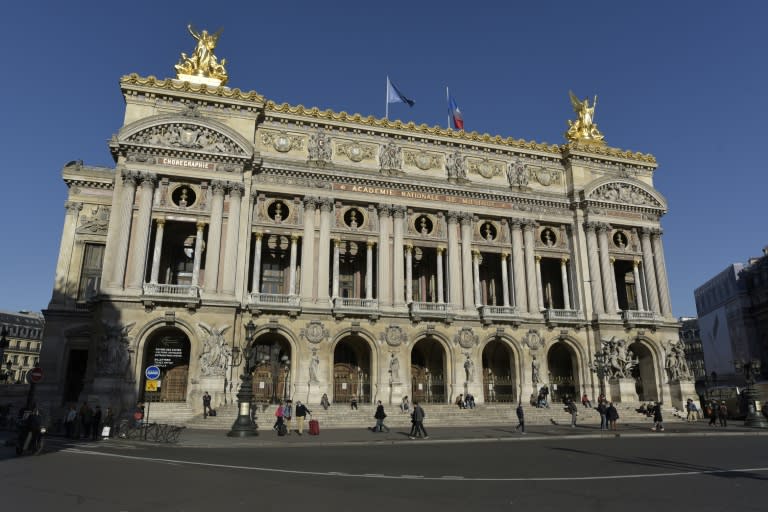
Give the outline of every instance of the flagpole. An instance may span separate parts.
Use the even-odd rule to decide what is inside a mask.
[[[447,85],[446,87],[446,96],[447,106],[449,110],[449,113],[447,119],[447,128],[451,129],[450,112],[450,102],[449,89]]]
[[[388,107],[389,103],[388,101],[389,83],[389,79],[387,75],[387,81],[385,93],[385,119],[389,120],[388,119]]]

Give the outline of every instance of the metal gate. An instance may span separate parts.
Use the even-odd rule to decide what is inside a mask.
[[[160,388],[160,400],[164,402],[186,402],[186,397],[188,374],[188,365],[181,365],[173,368],[164,373],[162,377],[162,384]]]
[[[360,368],[346,363],[336,363],[334,366],[334,384],[333,403],[347,403],[351,402],[352,398],[356,398],[359,403],[369,403],[371,399],[370,375]]]
[[[265,402],[274,403],[291,398],[288,380],[289,375],[288,371],[279,369],[275,371],[271,363],[264,363],[258,365],[253,373],[252,379],[252,383],[254,398],[257,402]]]
[[[443,375],[434,375],[426,368],[412,365],[411,369],[412,383],[412,397],[413,401],[429,403],[446,403],[446,387]]]
[[[485,370],[484,373],[484,380],[483,385],[485,402],[517,402],[517,396],[515,384],[511,376],[499,377],[492,374]]]

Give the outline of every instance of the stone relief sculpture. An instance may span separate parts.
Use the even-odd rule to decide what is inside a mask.
[[[603,359],[606,363],[604,370],[606,377],[618,379],[631,378],[633,368],[636,367],[639,361],[628,348],[626,340],[622,339],[618,339],[614,336],[609,339],[601,339]]]
[[[310,360],[309,369],[309,379],[310,383],[319,383],[319,379],[318,377],[320,360],[315,349],[312,352],[312,356]]]
[[[224,333],[231,327],[227,325],[218,328],[210,326],[204,323],[200,322],[198,326],[204,334],[203,339],[203,348],[200,357],[200,370],[202,376],[225,376],[231,357],[231,350],[224,337]]]
[[[449,179],[460,180],[465,180],[467,177],[467,169],[465,157],[458,151],[456,151],[447,155],[446,164],[446,170]]]
[[[521,187],[528,186],[529,180],[529,175],[527,166],[520,161],[520,159],[516,159],[515,161],[510,163],[507,168],[507,177],[510,186]]]
[[[534,386],[539,382],[540,377],[540,364],[537,360],[535,356],[532,359],[532,364],[531,362],[532,368],[532,379],[531,379]]]
[[[101,205],[95,207],[91,209],[91,214],[87,216],[83,216],[81,223],[76,232],[78,234],[93,234],[104,235],[107,233],[110,214],[110,207]]]
[[[128,370],[130,363],[129,344],[130,342],[128,334],[136,322],[132,322],[124,326],[120,324],[112,324],[104,322],[104,332],[98,349],[96,374],[102,376],[109,376],[124,377]]]
[[[675,341],[670,341],[666,356],[665,367],[668,373],[669,379],[671,381],[690,380],[692,377],[690,370],[685,357],[685,344],[680,340]]]
[[[309,156],[309,161],[319,164],[329,163],[331,161],[332,151],[330,138],[325,132],[317,132],[310,135],[308,148]]]
[[[389,370],[391,374],[393,382],[399,382],[399,374],[400,364],[394,352],[393,354],[392,352],[391,357],[389,364]]]
[[[389,170],[400,170],[402,167],[402,150],[394,143],[391,142],[381,147],[379,157],[381,168]]]
[[[165,124],[149,128],[131,136],[129,140],[136,143],[177,148],[200,150],[212,153],[237,154],[242,154],[242,150],[228,138],[210,129],[192,125]]]
[[[471,358],[469,353],[466,353],[466,359],[464,363],[464,366],[466,377],[467,382],[473,382],[475,375],[475,368],[474,363]]]

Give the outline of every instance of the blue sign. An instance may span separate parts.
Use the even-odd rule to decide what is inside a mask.
[[[145,375],[147,379],[152,380],[158,380],[160,377],[161,373],[159,368],[160,367],[152,365],[154,366],[148,366],[145,371]]]

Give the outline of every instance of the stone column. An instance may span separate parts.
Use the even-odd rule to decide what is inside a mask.
[[[455,212],[448,212],[447,216],[448,232],[447,236],[448,242],[447,256],[448,260],[448,278],[449,294],[447,302],[455,308],[460,309],[462,305],[461,259],[460,255],[458,231],[458,214]]]
[[[633,275],[635,283],[635,291],[637,299],[637,306],[639,311],[642,311],[646,308],[644,308],[642,292],[641,283],[639,273],[639,268],[640,260],[633,260]]]
[[[472,253],[473,286],[474,296],[474,303],[475,307],[479,307],[483,305],[482,300],[480,286],[479,266],[480,252],[479,250],[473,250]]]
[[[475,305],[473,294],[474,285],[473,284],[472,239],[472,218],[471,214],[462,214],[461,219],[461,247],[462,263],[461,270],[463,290],[463,308],[466,310],[472,309]]]
[[[139,178],[139,173],[131,171],[124,170],[122,174],[123,184],[123,191],[120,206],[118,213],[120,218],[119,233],[117,237],[117,249],[115,253],[114,273],[112,277],[111,287],[118,288],[123,288],[126,270],[128,251],[133,213],[133,206],[135,198],[136,184]]]
[[[538,303],[539,311],[543,311],[545,309],[543,299],[544,296],[543,291],[543,281],[541,273],[541,265],[540,267],[541,256],[537,255],[534,257],[535,263],[535,267],[536,283],[538,295]]]
[[[299,235],[295,233],[291,233],[291,245],[290,264],[289,285],[289,289],[288,293],[292,296],[296,294],[296,284],[297,262],[297,254],[298,248],[297,244]]]
[[[379,244],[377,253],[378,261],[378,297],[380,306],[391,306],[392,302],[392,279],[389,277],[392,275],[391,260],[390,238],[391,218],[391,205],[378,204],[379,224]]]
[[[207,243],[206,258],[206,263],[204,290],[208,293],[216,293],[218,286],[219,262],[221,247],[221,235],[223,214],[224,196],[226,189],[226,183],[221,181],[216,180],[211,183],[212,198],[211,203],[211,213]]]
[[[652,229],[646,228],[641,229],[641,243],[643,255],[643,263],[645,283],[648,294],[649,306],[650,310],[656,313],[660,313],[659,300],[659,295],[656,280],[656,272],[653,258],[653,254],[650,237]]]
[[[153,255],[151,273],[150,282],[154,284],[158,284],[159,266],[161,257],[165,218],[160,218],[156,219],[156,226],[157,224]],[[194,285],[194,278],[193,283]]]
[[[255,234],[255,241],[252,276],[251,293],[260,293],[260,271],[262,251],[262,243],[263,235],[260,231]]]
[[[405,268],[406,272],[406,276],[405,280],[406,284],[406,304],[410,304],[413,302],[412,269],[412,257],[413,247],[410,243],[405,246],[405,255],[406,263]]]
[[[503,292],[503,303],[504,307],[509,307],[510,303],[509,298],[509,293],[508,270],[507,271],[508,264],[507,260],[509,255],[505,252],[501,252],[501,257],[502,284]]]
[[[570,296],[570,292],[568,282],[568,278],[567,267],[569,259],[564,256],[561,260],[561,275],[563,292],[564,300],[564,309],[569,310],[571,309]]]
[[[610,262],[610,258],[608,250],[608,240],[607,231],[611,227],[605,224],[601,224],[597,227],[598,235],[598,242],[600,254],[600,262],[601,266],[603,290],[605,305],[605,309],[608,314],[614,315],[617,313],[614,283],[614,279],[612,276],[612,268]]]
[[[438,303],[444,303],[445,299],[444,298],[443,265],[444,251],[444,247],[436,247],[437,260],[436,264],[437,272],[437,289]]]
[[[662,230],[656,230],[651,234],[651,239],[653,247],[654,259],[658,284],[661,312],[664,317],[672,317],[671,303],[666,270],[662,242],[661,238]]]
[[[51,302],[53,303],[62,304],[66,302],[65,297],[68,288],[69,272],[75,240],[75,235],[78,217],[83,205],[79,202],[69,201],[65,203],[66,212],[61,241],[60,251],[57,263],[53,296]],[[5,361],[0,361],[1,365]]]
[[[326,307],[330,305],[329,296],[330,244],[330,231],[332,219],[333,201],[329,198],[320,198],[320,219],[319,242],[317,277],[318,282],[317,289],[317,303]]]
[[[141,189],[139,201],[139,208],[135,225],[136,229],[136,234],[133,240],[135,245],[131,261],[130,280],[128,288],[134,291],[140,292],[144,281],[149,239],[149,234],[151,223],[152,206],[155,182],[157,181],[156,175],[149,173],[144,173],[141,177]]]
[[[316,270],[314,252],[315,226],[315,215],[317,204],[317,199],[313,197],[304,197],[304,215],[303,219],[304,227],[302,242],[301,267],[302,278],[300,294],[303,302],[311,302],[313,298],[313,291],[314,275]]]
[[[599,257],[596,231],[597,224],[592,222],[588,222],[583,224],[585,228],[588,257],[588,264],[590,276],[590,288],[592,299],[592,303],[593,309],[596,313],[600,314],[605,312],[604,305],[604,301],[602,291],[602,283],[598,258]]]
[[[514,288],[514,305],[519,308],[520,312],[524,312],[528,310],[528,306],[525,279],[525,271],[523,241],[522,224],[520,220],[516,219],[511,219],[510,224],[512,243],[512,272]]]
[[[193,267],[192,286],[200,287],[199,278],[202,257],[203,243],[203,232],[205,225],[205,223],[201,221],[196,223],[196,235],[194,252]]]
[[[393,225],[394,223],[393,244],[393,300],[395,308],[404,306],[404,295],[405,291],[404,274],[404,238],[403,225],[406,209],[400,205],[393,207]]]
[[[539,304],[539,299],[537,296],[537,290],[539,286],[538,281],[538,275],[535,268],[534,251],[534,230],[535,224],[532,220],[524,223],[523,229],[526,285],[527,292],[528,308],[528,313],[539,313],[541,310]]]
[[[230,190],[229,208],[227,226],[227,236],[225,248],[223,275],[223,292],[227,295],[234,295],[235,291],[235,281],[237,265],[237,252],[239,231],[241,200],[243,189],[243,185],[239,183],[231,183]]]
[[[332,301],[339,297],[339,280],[340,258],[340,249],[341,239],[334,239],[333,242],[334,246],[333,259],[332,291]]]
[[[614,292],[614,305],[617,312],[621,311],[620,310],[618,298],[618,289],[616,280],[615,265],[615,261],[616,261],[614,257],[610,257],[610,266],[612,281],[612,288]]]
[[[366,245],[366,270],[365,287],[366,299],[370,300],[373,299],[372,276],[373,278],[373,247],[375,243],[373,240],[367,240]]]

